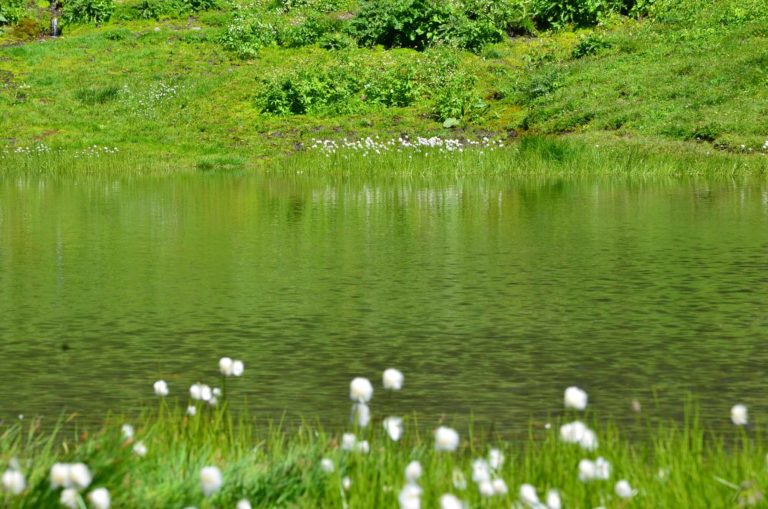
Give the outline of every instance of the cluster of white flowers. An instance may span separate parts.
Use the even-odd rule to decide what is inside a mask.
[[[243,361],[234,359],[227,357],[222,357],[219,362],[219,368],[222,375],[226,377],[239,377],[243,375],[244,371],[244,365]]]
[[[453,452],[458,448],[460,439],[457,431],[449,427],[441,426],[436,429],[435,434],[435,448],[437,451],[448,452]]]
[[[26,480],[21,470],[17,460],[13,459],[10,464],[9,468],[2,474],[2,484],[3,490],[14,495],[20,495],[26,488]]]
[[[421,505],[421,500],[422,490],[418,483],[418,481],[423,472],[421,465],[418,461],[412,461],[407,466],[405,470],[406,485],[402,489],[399,494],[398,499],[401,509],[420,509]]]
[[[522,505],[533,509],[561,509],[562,504],[560,496],[558,491],[553,489],[547,492],[546,499],[544,503],[541,502],[539,498],[535,487],[529,484],[524,484],[520,486],[519,494],[519,498]]]
[[[566,443],[574,443],[579,445],[586,450],[593,450],[598,447],[598,443],[596,433],[580,421],[574,421],[574,422],[563,424],[560,428],[560,439]]]
[[[609,462],[602,457],[598,457],[594,462],[588,459],[583,459],[578,463],[579,478],[582,482],[586,482],[594,480],[607,480],[610,476],[611,466]]]
[[[223,485],[223,477],[219,468],[215,466],[206,466],[201,469],[200,476],[201,487],[204,495],[208,497],[220,490]]]
[[[99,158],[99,157],[117,154],[120,150],[116,147],[100,146],[96,145],[92,145],[76,152],[73,155],[74,158]]]
[[[484,497],[499,496],[505,496],[508,492],[508,488],[504,480],[498,475],[498,471],[503,463],[504,459],[502,453],[496,449],[492,449],[487,460],[482,458],[474,460],[472,464],[472,479],[476,484],[480,495]]]
[[[308,149],[318,151],[328,156],[338,153],[359,153],[364,156],[389,152],[430,153],[428,152],[462,152],[468,149],[478,149],[486,151],[492,151],[504,147],[504,141],[485,137],[478,140],[443,138],[435,136],[431,137],[417,137],[413,140],[406,136],[384,140],[377,136],[356,140],[349,140],[345,137],[342,141],[313,139]]]
[[[81,463],[70,464],[66,463],[57,463],[52,466],[50,473],[50,481],[52,489],[63,488],[59,500],[62,506],[72,509],[77,509],[83,506],[81,491],[86,490],[90,485],[92,481],[92,475],[89,469],[85,464]],[[109,509],[111,502],[111,498],[109,492],[106,488],[98,488],[93,490],[88,494],[87,498],[91,505],[95,509]]]

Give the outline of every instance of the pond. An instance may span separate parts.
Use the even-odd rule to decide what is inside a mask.
[[[97,421],[108,411],[132,413],[154,399],[151,382],[163,377],[183,403],[192,382],[218,383],[217,358],[227,355],[245,360],[246,376],[229,384],[235,402],[246,402],[256,418],[318,419],[331,426],[343,426],[349,413],[348,384],[353,376],[368,376],[377,388],[372,404],[374,416],[416,413],[423,421],[475,419],[505,430],[519,430],[561,412],[563,388],[575,384],[589,391],[591,407],[602,415],[631,419],[630,402],[636,398],[652,415],[679,416],[687,393],[695,394],[708,421],[726,424],[732,404],[744,401],[755,415],[768,413],[768,186],[764,180],[553,178],[351,178],[265,174],[253,176],[0,178],[0,359],[0,418],[41,415],[50,423],[65,412],[78,412],[83,419]],[[403,392],[383,394],[380,373],[389,366],[401,369],[406,377]]]

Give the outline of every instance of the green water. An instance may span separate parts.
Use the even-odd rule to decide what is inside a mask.
[[[574,383],[588,390],[593,407],[602,415],[625,416],[635,397],[653,414],[679,415],[686,392],[695,392],[711,422],[726,422],[731,404],[747,402],[753,415],[768,414],[768,189],[766,181],[649,180],[353,179],[266,175],[253,177],[223,177],[0,179],[0,384],[0,417],[8,420],[19,414],[52,418],[73,410],[95,421],[107,411],[131,412],[152,399],[152,381],[164,377],[174,395],[185,397],[191,382],[217,383],[217,359],[225,354],[245,360],[246,376],[230,384],[237,402],[245,398],[257,418],[303,416],[342,426],[349,412],[348,383],[353,376],[369,376],[378,387],[372,403],[373,415],[417,413],[426,421],[469,417],[517,430],[560,411],[563,388]],[[395,395],[380,390],[380,372],[393,365],[406,374],[405,390]]]

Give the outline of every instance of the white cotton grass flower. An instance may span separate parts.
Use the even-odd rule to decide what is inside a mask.
[[[352,483],[350,478],[346,475],[342,480],[342,487],[345,491],[349,491],[351,487]]]
[[[92,476],[88,467],[82,463],[72,464],[69,471],[69,475],[72,485],[76,488],[82,490],[86,489],[92,482]]]
[[[607,480],[610,476],[610,463],[602,457],[598,457],[594,462],[590,460],[586,459],[581,460],[578,465],[579,474],[579,478],[582,482],[586,482],[594,480]]]
[[[495,493],[494,488],[492,482],[489,480],[485,480],[478,483],[478,488],[479,494],[483,497],[492,497]]]
[[[746,406],[742,404],[736,404],[731,409],[731,420],[735,425],[742,426],[746,425],[748,422],[748,410]]]
[[[628,499],[632,497],[637,494],[637,490],[633,489],[627,480],[619,480],[616,484],[614,490],[617,496],[624,499]]]
[[[403,385],[404,379],[404,375],[399,370],[392,368],[388,368],[383,373],[383,385],[384,389],[397,391],[401,390]]]
[[[437,451],[452,452],[458,448],[459,444],[459,436],[458,432],[451,428],[440,426],[435,432],[435,447]]]
[[[452,473],[452,483],[455,489],[462,491],[467,488],[467,482],[463,472],[459,469],[455,468]]]
[[[94,509],[109,509],[111,502],[109,491],[105,488],[101,487],[103,488],[98,488],[92,491],[88,494],[88,500]]]
[[[168,396],[169,392],[169,388],[167,382],[163,380],[157,380],[153,385],[154,391],[157,396],[164,397]]]
[[[320,463],[320,466],[323,471],[324,472],[328,474],[334,472],[335,467],[333,461],[329,458],[323,458]]]
[[[605,480],[609,479],[610,475],[611,469],[610,463],[602,457],[598,457],[595,462],[596,472],[596,479],[601,480]]]
[[[220,490],[223,485],[223,479],[222,474],[219,468],[215,466],[208,466],[201,469],[200,476],[201,487],[205,496],[208,497]]]
[[[408,483],[416,483],[422,475],[423,471],[421,464],[417,461],[413,459],[407,466],[405,470],[405,478]]]
[[[129,441],[133,439],[134,435],[134,429],[132,425],[128,424],[123,424],[121,428],[121,433],[124,440]]]
[[[133,452],[136,456],[141,457],[145,457],[148,451],[146,445],[142,441],[136,442],[133,447]]]
[[[573,422],[562,425],[560,429],[560,437],[563,442],[570,443],[576,443],[586,450],[595,450],[598,446],[598,442],[596,434],[580,421],[575,421]]]
[[[240,377],[243,375],[244,371],[244,365],[243,361],[239,360],[234,360],[232,366],[232,376],[236,377]]]
[[[588,401],[588,396],[585,391],[575,386],[571,386],[566,389],[564,395],[564,404],[566,408],[571,408],[579,411],[586,409]]]
[[[199,383],[191,385],[189,390],[190,396],[193,400],[206,402],[210,400],[213,396],[211,388],[207,385]]]
[[[352,451],[355,447],[357,441],[356,436],[352,433],[344,433],[342,437],[342,441],[341,446],[342,450],[347,451]]]
[[[398,498],[399,504],[401,509],[420,509],[420,506],[422,490],[419,486],[413,483],[408,483],[400,492]]]
[[[245,499],[239,500],[236,506],[236,509],[252,509],[252,506],[249,500]]]
[[[399,417],[386,417],[382,423],[389,437],[394,441],[398,441],[401,437],[403,433],[404,429],[403,423],[403,419]]]
[[[356,447],[357,451],[363,454],[366,454],[370,452],[370,445],[368,441],[367,440],[363,440],[363,441],[358,442]]]
[[[498,449],[494,448],[489,451],[488,460],[488,466],[495,471],[500,469],[504,462],[504,456],[502,452]]]
[[[80,496],[77,490],[73,488],[67,488],[61,491],[59,502],[60,500],[60,504],[70,509],[78,509],[80,504],[79,503]]]
[[[506,482],[500,478],[496,478],[492,480],[492,485],[495,495],[500,496],[506,495],[508,492],[508,488]]]
[[[197,413],[197,408],[193,405],[189,405],[186,410],[186,414],[187,416],[194,417]]]
[[[484,459],[475,459],[472,464],[472,478],[473,482],[478,483],[485,481],[489,481],[491,478],[491,473],[490,468],[488,462]]]
[[[445,494],[440,497],[440,509],[464,509],[465,507],[461,500],[455,496],[451,494]]]
[[[350,399],[358,403],[366,403],[371,400],[373,393],[373,387],[370,381],[366,378],[360,377],[355,377],[350,384]]]
[[[232,376],[233,366],[234,362],[232,358],[228,357],[222,357],[219,361],[219,367],[220,373],[224,376]]]
[[[370,424],[371,417],[370,408],[367,404],[363,403],[356,403],[353,408],[356,419],[357,425],[364,428]]]
[[[71,468],[69,464],[61,463],[56,463],[51,467],[50,476],[51,489],[63,488],[67,488],[71,487],[70,468]]]
[[[546,505],[547,509],[562,509],[562,503],[560,495],[558,491],[554,489],[550,489],[547,493],[546,500]]]
[[[537,493],[535,487],[530,484],[525,484],[521,485],[519,492],[519,497],[521,502],[526,505],[530,507],[540,507],[540,501]]]
[[[11,493],[13,495],[18,495],[26,489],[26,481],[22,472],[15,468],[10,468],[4,472],[2,476],[2,484],[4,491]]]

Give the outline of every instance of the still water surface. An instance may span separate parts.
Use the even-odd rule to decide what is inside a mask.
[[[418,412],[426,422],[470,416],[513,431],[560,411],[563,388],[574,383],[588,390],[594,408],[602,415],[626,416],[633,397],[658,414],[678,416],[686,392],[695,392],[711,422],[725,422],[733,402],[746,402],[752,414],[768,416],[768,186],[765,181],[581,179],[353,179],[266,175],[227,177],[0,179],[0,385],[0,418],[11,419],[19,413],[53,418],[72,410],[95,420],[109,410],[131,412],[152,399],[152,381],[164,377],[174,395],[185,396],[192,382],[217,383],[217,358],[227,354],[245,360],[247,376],[231,383],[235,398],[247,397],[252,414],[261,417],[315,417],[331,425],[343,425],[349,410],[348,383],[353,376],[369,376],[380,389],[380,371],[393,365],[406,373],[406,389],[395,396],[378,389],[371,406],[374,414]]]

